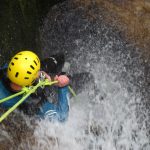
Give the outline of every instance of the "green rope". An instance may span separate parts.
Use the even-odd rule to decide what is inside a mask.
[[[68,86],[70,93],[72,93],[73,96],[76,97],[76,94],[73,89],[69,86]],[[51,81],[50,83],[46,78],[44,86],[45,85],[51,85]],[[59,81],[54,81],[56,83]]]
[[[40,81],[36,86],[32,86],[28,88],[26,87],[23,88],[22,91],[13,95],[8,97],[1,100],[0,99],[0,103],[4,102],[11,99],[12,98],[16,97],[17,96],[25,93],[25,95],[13,106],[3,114],[0,118],[0,122],[1,122],[12,112],[21,104],[22,104],[25,99],[37,90],[38,87],[41,87],[47,85],[51,86],[52,85],[58,82],[58,81],[49,82],[47,79],[43,81]],[[73,95],[74,96],[76,96],[75,92],[73,90],[70,86],[68,86],[70,91]]]
[[[73,89],[69,86],[68,85],[69,90],[72,94],[75,98],[76,96],[76,94]]]
[[[0,122],[1,122],[13,111],[27,98],[31,93],[30,91],[29,94],[28,92],[25,96],[21,97],[23,98],[21,99],[13,106],[0,117]]]
[[[0,103],[2,103],[9,100],[22,94],[26,92],[25,91],[21,91],[17,93],[7,97],[0,100]]]
[[[30,87],[30,91],[29,89],[28,91],[18,102],[3,114],[0,118],[0,122],[1,122],[12,112],[25,100],[29,95],[30,97],[30,94],[34,93],[38,87],[42,86],[43,85],[51,85],[57,83],[57,81],[47,83],[47,81],[41,81],[35,86]]]

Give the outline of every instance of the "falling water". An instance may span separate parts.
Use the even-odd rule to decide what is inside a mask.
[[[67,122],[62,124],[58,123],[52,123],[47,120],[43,120],[42,122],[37,122],[33,135],[34,141],[30,140],[24,141],[19,145],[19,149],[54,150],[105,150],[149,150],[150,148],[148,132],[148,111],[145,107],[147,91],[144,80],[145,76],[145,66],[141,64],[146,64],[148,60],[143,60],[138,48],[134,44],[129,42],[123,37],[123,33],[116,28],[115,23],[109,24],[104,20],[104,10],[101,8],[89,8],[91,13],[97,14],[97,18],[93,20],[87,16],[85,8],[76,6],[71,2],[66,1],[62,4],[53,7],[45,19],[43,27],[41,30],[41,40],[43,44],[43,57],[60,52],[64,52],[66,56],[66,59],[71,65],[69,73],[73,75],[75,73],[89,72],[93,75],[94,79],[93,85],[88,85],[88,88],[84,89],[75,97],[70,99],[70,114]]]

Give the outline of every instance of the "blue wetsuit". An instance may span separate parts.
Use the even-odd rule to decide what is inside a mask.
[[[68,118],[69,107],[68,100],[69,100],[68,95],[68,86],[62,88],[58,88],[58,100],[57,104],[55,104],[48,102],[48,101],[43,104],[40,108],[39,115],[43,117],[44,117],[48,118],[47,117],[51,120],[55,120],[64,121]]]
[[[48,117],[51,120],[65,121],[67,119],[69,110],[68,100],[68,86],[64,86],[66,87],[58,88],[58,100],[57,104],[54,104],[47,101],[41,105],[39,110],[38,108],[37,116],[38,115],[42,118]],[[4,84],[3,79],[1,79],[0,82],[0,100],[13,94],[15,94],[7,88]],[[20,100],[22,96],[18,96],[16,97],[1,104],[0,103],[0,107],[5,108],[7,109],[11,107]],[[24,103],[28,102],[28,100],[27,98],[24,102]],[[31,98],[30,100],[32,100]],[[23,103],[22,105],[24,105]]]

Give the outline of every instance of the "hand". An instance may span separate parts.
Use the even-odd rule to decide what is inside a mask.
[[[43,77],[44,75],[46,80],[47,78],[51,83],[51,78],[47,73],[43,71],[39,71],[39,78],[42,72]]]
[[[54,79],[55,80],[59,82],[56,84],[56,85],[60,87],[63,87],[69,84],[69,78],[65,75],[59,75],[61,76],[56,75]]]

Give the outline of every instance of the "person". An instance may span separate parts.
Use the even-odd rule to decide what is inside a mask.
[[[36,115],[40,116],[40,118],[47,118],[47,117],[51,120],[65,121],[67,119],[69,111],[68,96],[68,85],[70,80],[69,80],[68,76],[63,73],[59,72],[64,64],[64,55],[54,55],[42,61],[41,62],[39,58],[34,52],[27,50],[18,53],[12,58],[9,64],[0,69],[0,99],[2,99],[15,93],[21,91],[21,89],[25,86],[30,86],[36,84],[40,78],[44,76],[44,77],[50,81],[55,80],[59,82],[55,84],[55,86],[58,91],[58,98],[57,103],[53,103],[48,101],[44,95],[44,94],[41,89],[35,94],[33,94],[33,97],[37,98],[40,97],[40,102],[36,103],[37,105],[32,104],[32,95],[30,95],[31,99],[29,98],[28,98],[22,103],[20,108],[22,108],[26,110],[30,109],[30,103],[33,109],[34,108]],[[8,109],[18,102],[21,98],[21,96],[18,96],[8,101],[1,103],[0,107],[5,108],[3,109]],[[42,68],[43,70],[40,69]]]

